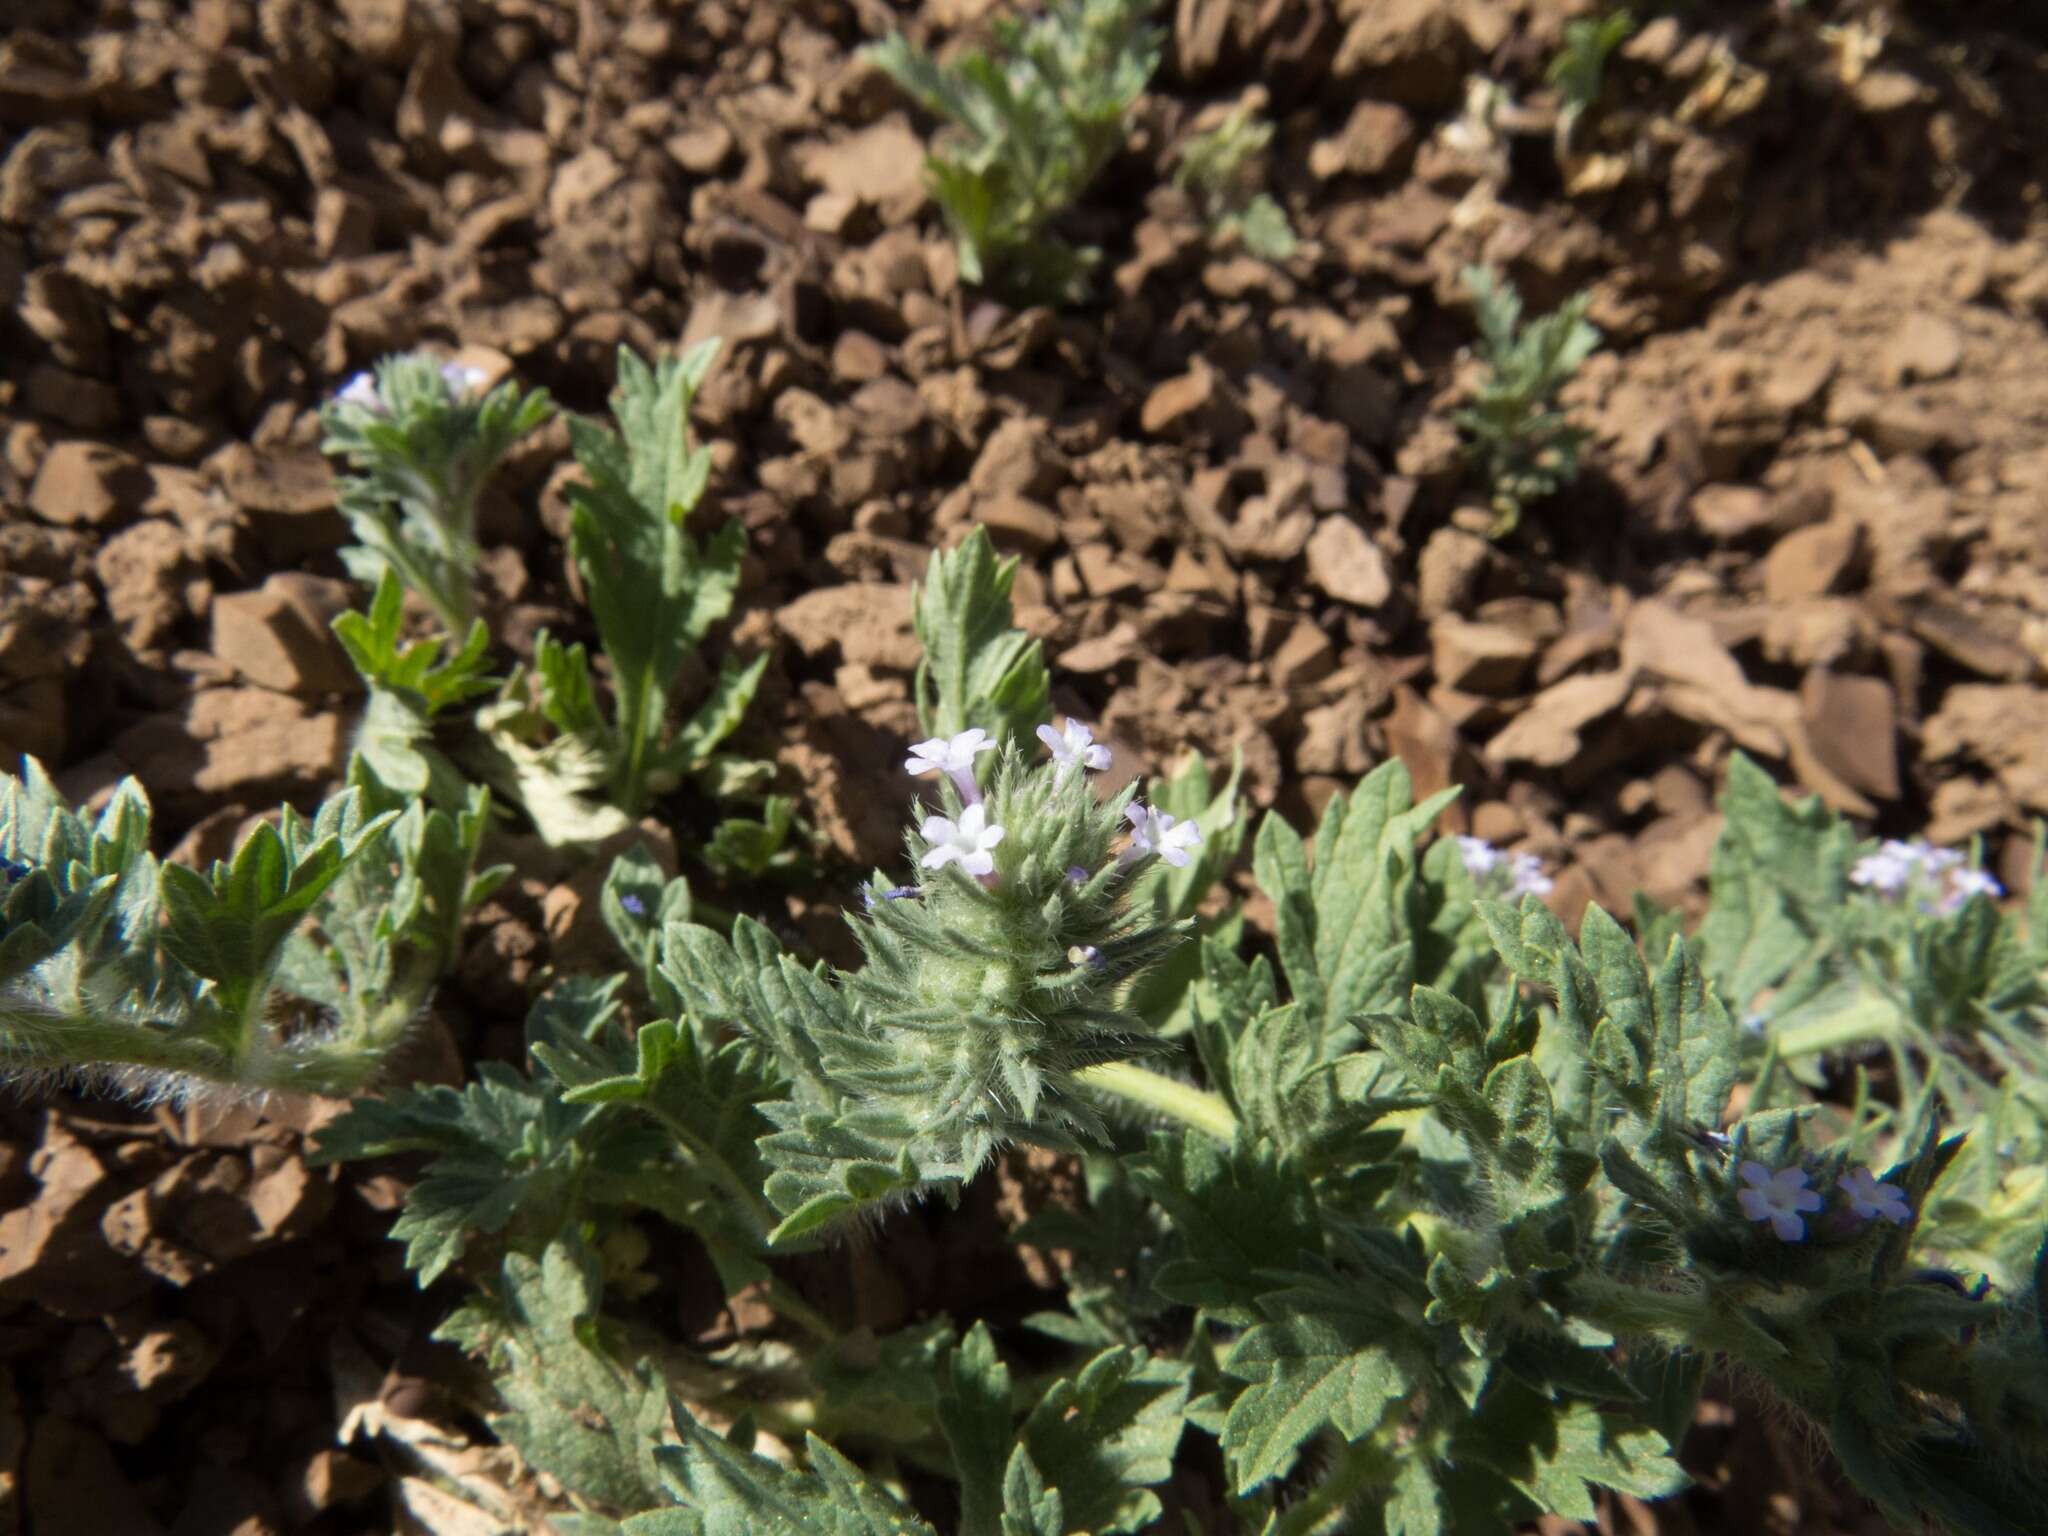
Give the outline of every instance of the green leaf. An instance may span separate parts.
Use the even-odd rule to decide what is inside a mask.
[[[684,527],[708,482],[710,454],[689,442],[686,415],[719,347],[710,340],[679,359],[663,359],[652,368],[622,347],[612,405],[619,433],[583,418],[571,421],[571,440],[587,480],[571,485],[570,551],[583,578],[599,640],[612,666],[614,705],[612,722],[601,730],[571,661],[558,664],[557,725],[603,756],[612,802],[628,817],[635,816],[736,725],[759,677],[759,666],[736,671],[728,661],[706,710],[664,747],[667,702],[687,657],[732,606],[746,543],[744,529],[733,521],[700,545]]]
[[[250,832],[227,862],[216,861],[206,875],[177,864],[164,865],[160,882],[166,918],[162,941],[166,953],[194,974],[216,984],[228,1016],[244,1020],[261,999],[283,944],[349,864],[371,847],[392,816],[363,817],[358,793],[353,790],[324,804],[312,823],[287,806],[279,828],[263,822]]]
[[[1146,1151],[1128,1162],[1134,1179],[1171,1217],[1182,1255],[1163,1268],[1155,1284],[1173,1301],[1205,1308],[1236,1324],[1252,1322],[1257,1301],[1271,1286],[1260,1271],[1295,1264],[1303,1254],[1320,1255],[1324,1244],[1313,1195],[1305,1180],[1282,1167],[1272,1145],[1242,1141],[1227,1150],[1200,1134],[1155,1132]]]
[[[1010,594],[1018,563],[1017,557],[997,558],[986,530],[977,526],[955,550],[934,552],[923,581],[913,587],[913,622],[923,653],[916,676],[916,694],[921,724],[931,735],[948,737],[972,727],[982,728],[997,740],[1024,740],[1049,719],[1049,680],[1039,643],[1013,627]]]
[[[747,1452],[701,1428],[678,1401],[672,1411],[683,1444],[657,1453],[670,1495],[682,1508],[641,1513],[622,1522],[627,1536],[935,1536],[931,1529],[815,1435],[807,1437],[808,1472],[787,1468]]]
[[[499,1284],[471,1302],[437,1337],[459,1337],[484,1355],[505,1410],[488,1416],[492,1431],[515,1448],[530,1466],[549,1475],[574,1495],[620,1510],[646,1509],[664,1501],[654,1453],[668,1420],[668,1400],[655,1372],[644,1361],[624,1362],[599,1313],[600,1283],[597,1256],[569,1242],[551,1243],[538,1262],[518,1253],[507,1255]]]
[[[1331,1036],[1362,1014],[1397,1009],[1413,982],[1413,944],[1419,913],[1416,898],[1416,842],[1456,793],[1448,789],[1416,806],[1406,768],[1397,760],[1382,765],[1361,782],[1352,801],[1333,795],[1317,832],[1312,873],[1300,839],[1275,816],[1268,815],[1255,845],[1254,866],[1261,886],[1276,904],[1276,943],[1296,1003],[1322,1016]]]
[[[428,1150],[439,1155],[411,1191],[392,1236],[407,1243],[406,1261],[425,1287],[462,1256],[472,1235],[499,1233],[522,1212],[536,1228],[554,1230],[573,1201],[576,1170],[574,1144],[595,1111],[561,1103],[550,1083],[534,1082],[500,1063],[480,1063],[477,1079],[460,1090],[441,1086],[407,1090],[384,1100],[362,1099],[320,1132],[311,1161],[318,1164]]]
[[[1328,1428],[1353,1442],[1375,1430],[1390,1407],[1418,1386],[1398,1354],[1386,1343],[1394,1318],[1359,1298],[1348,1303],[1335,1299],[1327,1311],[1288,1310],[1240,1335],[1223,1362],[1226,1373],[1250,1383],[1230,1407],[1222,1438],[1235,1490],[1242,1495],[1289,1471],[1301,1447]]]
[[[961,1511],[956,1536],[1003,1536],[1007,1478],[1014,1469],[1013,1449],[1018,1452],[1013,1427],[1010,1371],[998,1358],[992,1338],[984,1323],[977,1322],[950,1357],[936,1403],[939,1421],[952,1453],[955,1474],[961,1483]],[[1041,1478],[1028,1496],[1020,1516],[1028,1518],[1044,1492]],[[1035,1466],[1023,1475],[1027,1488],[1037,1475]]]
[[[1680,1492],[1690,1483],[1659,1434],[1583,1402],[1554,1404],[1515,1382],[1502,1382],[1491,1389],[1468,1433],[1458,1436],[1457,1455],[1489,1466],[1527,1493],[1541,1509],[1572,1519],[1593,1521],[1598,1513],[1587,1485],[1605,1487],[1650,1500]]]
[[[1159,1498],[1148,1490],[1171,1476],[1191,1380],[1187,1365],[1150,1357],[1139,1349],[1111,1348],[1095,1356],[1077,1374],[1053,1382],[1031,1412],[1020,1434],[1033,1464],[1059,1493],[1068,1531],[1107,1535],[1144,1530],[1161,1514]]]
[[[1048,1487],[1025,1446],[1018,1443],[1012,1452],[1005,1474],[1003,1489],[1003,1510],[1000,1523],[1000,1536],[1063,1536],[1068,1529],[1063,1501],[1058,1489]],[[967,1527],[963,1525],[962,1536],[966,1536]]]

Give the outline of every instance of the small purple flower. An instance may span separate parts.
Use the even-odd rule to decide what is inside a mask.
[[[1752,1160],[1739,1164],[1738,1175],[1749,1187],[1738,1191],[1738,1199],[1748,1221],[1769,1221],[1777,1237],[1784,1242],[1800,1242],[1805,1234],[1804,1214],[1819,1211],[1824,1205],[1823,1197],[1808,1188],[1810,1177],[1806,1170],[1796,1165],[1775,1171]]]
[[[337,402],[382,414],[386,408],[372,372],[364,371],[353,376],[336,395]]]
[[[481,391],[488,379],[487,373],[479,367],[458,362],[450,362],[442,365],[440,369],[441,376],[453,393],[459,396],[468,396]]]
[[[926,818],[918,833],[930,846],[919,862],[926,869],[938,869],[956,861],[969,876],[984,877],[994,871],[993,850],[1005,837],[1004,827],[987,825],[987,806],[977,802],[964,810],[958,822],[944,817]]]
[[[1126,807],[1124,815],[1131,824],[1132,845],[1120,857],[1120,866],[1127,868],[1149,854],[1155,854],[1173,867],[1184,867],[1190,863],[1194,851],[1203,841],[1199,827],[1191,820],[1180,820],[1168,813],[1152,807],[1134,804]]]
[[[1534,895],[1539,897],[1551,894],[1553,882],[1544,871],[1541,861],[1535,854],[1521,853],[1512,855],[1509,870],[1508,895],[1515,897]]]
[[[965,805],[972,806],[980,802],[982,795],[975,776],[974,759],[979,755],[996,749],[997,743],[981,728],[972,728],[948,738],[934,738],[912,745],[904,771],[916,777],[942,771],[952,779]]]
[[[1056,732],[1048,725],[1038,726],[1036,734],[1049,750],[1057,766],[1056,781],[1063,781],[1077,767],[1091,771],[1106,770],[1111,764],[1111,753],[1107,746],[1094,743],[1092,729],[1087,725],[1069,717],[1061,731]]]
[[[1486,840],[1475,836],[1458,836],[1456,840],[1462,865],[1474,881],[1484,886],[1499,884],[1508,897],[1549,895],[1554,883],[1544,872],[1542,862],[1536,855],[1528,853],[1509,854]]]
[[[1461,835],[1456,838],[1461,860],[1468,874],[1476,880],[1483,880],[1499,867],[1504,856],[1502,851],[1486,840],[1478,837]]]
[[[620,905],[626,912],[635,917],[644,917],[646,913],[646,906],[644,900],[636,894],[626,893],[620,897]]]
[[[1861,1219],[1881,1218],[1894,1224],[1901,1224],[1911,1219],[1912,1210],[1900,1186],[1879,1182],[1871,1169],[1864,1166],[1838,1177],[1838,1185],[1848,1197],[1853,1213]]]
[[[1951,873],[1947,892],[1940,904],[1940,910],[1945,913],[1954,912],[1966,904],[1972,897],[1981,896],[1988,900],[1997,900],[2005,894],[2002,884],[1987,871],[1976,869],[1958,869]]]

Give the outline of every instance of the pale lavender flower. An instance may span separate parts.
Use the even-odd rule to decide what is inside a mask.
[[[1894,1224],[1901,1224],[1911,1219],[1912,1211],[1900,1186],[1879,1182],[1871,1169],[1864,1166],[1838,1177],[1838,1185],[1848,1197],[1853,1213],[1859,1218],[1866,1220],[1879,1217]]]
[[[1092,729],[1086,724],[1069,717],[1061,731],[1055,732],[1050,725],[1039,725],[1035,734],[1048,748],[1057,766],[1056,781],[1063,781],[1076,766],[1092,771],[1106,770],[1111,764],[1111,753],[1107,745],[1094,744]]]
[[[644,900],[636,894],[627,893],[621,896],[620,905],[628,913],[636,917],[645,917],[646,909]]]
[[[1502,851],[1486,840],[1478,837],[1461,835],[1456,838],[1461,859],[1468,874],[1476,880],[1483,880],[1499,868],[1505,856]]]
[[[957,823],[946,817],[929,817],[920,825],[919,834],[930,846],[919,862],[926,869],[938,869],[955,862],[969,875],[980,877],[990,875],[995,868],[991,850],[1003,840],[1006,829],[986,823],[986,806],[978,802],[966,807]]]
[[[353,376],[336,395],[337,402],[380,413],[385,409],[381,394],[372,373],[364,371]]]
[[[913,745],[904,769],[912,776],[921,776],[943,771],[952,779],[965,805],[973,806],[983,798],[975,776],[974,760],[979,754],[995,750],[997,743],[981,728],[971,728],[948,738],[933,738]]]
[[[1822,1197],[1807,1187],[1810,1180],[1806,1170],[1796,1165],[1775,1171],[1754,1161],[1744,1161],[1738,1168],[1739,1177],[1750,1187],[1738,1191],[1738,1199],[1747,1218],[1752,1221],[1769,1221],[1777,1237],[1784,1242],[1800,1242],[1806,1233],[1803,1214],[1819,1211],[1825,1205]]]
[[[443,363],[440,370],[441,376],[453,392],[459,396],[467,396],[481,391],[489,379],[487,373],[479,367],[458,362]]]
[[[1547,896],[1553,889],[1553,882],[1544,872],[1541,861],[1535,854],[1521,853],[1510,856],[1508,893],[1512,898],[1526,895]]]
[[[1512,898],[1528,895],[1544,896],[1550,893],[1554,884],[1543,870],[1542,862],[1536,855],[1527,853],[1510,854],[1482,838],[1462,835],[1456,838],[1460,858],[1467,873],[1482,886],[1499,885],[1507,896]]]
[[[1947,892],[1940,905],[1942,912],[1952,912],[1964,906],[1972,896],[1982,896],[1989,900],[1995,900],[2005,895],[2003,885],[1987,871],[1976,869],[1959,869],[1951,872]]]
[[[1886,895],[1895,895],[1905,887],[1919,870],[1919,856],[1912,845],[1896,840],[1886,840],[1876,852],[1860,858],[1850,871],[1849,879],[1852,884],[1872,889]]]
[[[1136,804],[1126,807],[1125,816],[1131,824],[1132,846],[1120,856],[1120,867],[1127,868],[1149,854],[1155,854],[1171,866],[1184,867],[1191,862],[1192,852],[1202,844],[1202,835],[1198,826],[1191,820],[1181,820],[1155,808]]]

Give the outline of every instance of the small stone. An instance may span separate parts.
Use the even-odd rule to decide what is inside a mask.
[[[162,518],[148,518],[116,534],[101,548],[94,565],[110,615],[121,630],[129,649],[139,655],[163,646],[189,611],[185,593],[198,571],[188,558],[185,534],[178,524]]]
[[[1451,614],[1441,615],[1430,625],[1436,681],[1443,687],[1478,694],[1504,696],[1515,691],[1542,647],[1538,637],[1507,625],[1468,621]]]
[[[887,369],[888,357],[886,349],[880,341],[864,332],[849,330],[840,333],[833,344],[831,365],[834,376],[846,383],[865,383],[881,377]]]
[[[369,255],[373,247],[374,209],[367,197],[333,186],[320,188],[315,199],[314,233],[316,254],[324,261],[354,258]]]
[[[1962,358],[1962,339],[1954,324],[1928,313],[1919,311],[1907,317],[1880,353],[1878,365],[1893,385],[1944,378],[1956,370]]]
[[[1581,732],[1594,721],[1620,707],[1629,694],[1633,683],[1627,671],[1571,676],[1537,694],[1519,716],[1487,742],[1485,754],[1499,763],[1524,762],[1540,767],[1561,767],[1582,752]]]
[[[991,538],[1000,548],[1018,550],[1035,555],[1055,547],[1060,542],[1060,524],[1055,514],[1041,504],[1021,496],[1000,496],[975,504],[973,519],[986,528]]]
[[[1321,181],[1342,175],[1379,176],[1398,166],[1415,143],[1414,121],[1404,109],[1390,102],[1362,100],[1354,108],[1344,127],[1335,135],[1317,142],[1309,151],[1310,172]]]
[[[1314,682],[1329,674],[1335,666],[1335,652],[1330,636],[1308,619],[1297,619],[1289,625],[1284,638],[1267,661],[1269,675],[1276,686],[1290,691]]]
[[[113,749],[156,798],[185,803],[193,797],[240,795],[251,801],[267,799],[277,790],[302,793],[321,789],[338,777],[346,760],[350,722],[336,713],[311,711],[291,696],[251,687],[213,687],[197,691],[182,708],[146,718],[119,734]]]
[[[308,695],[359,691],[359,679],[331,627],[332,619],[349,607],[350,591],[346,583],[301,573],[285,572],[272,575],[260,589],[216,596],[212,605],[213,653],[244,679],[275,692]]]
[[[1425,619],[1469,607],[1485,571],[1494,559],[1493,545],[1479,536],[1454,527],[1437,528],[1424,546],[1418,562],[1418,608]]]
[[[1800,691],[1800,708],[1810,748],[1826,767],[1856,789],[1882,800],[1898,799],[1900,791],[1897,744],[1897,711],[1891,687],[1881,679],[1813,670],[1806,675]]]
[[[296,1511],[311,1515],[361,1500],[383,1485],[386,1475],[379,1466],[333,1449],[324,1449],[311,1456],[288,1492]]]
[[[808,656],[817,656],[836,648],[844,662],[907,671],[916,667],[923,653],[911,628],[910,588],[896,583],[867,582],[825,587],[808,592],[775,612],[776,624]]]
[[[1835,519],[1790,533],[1775,544],[1764,562],[1765,597],[1776,604],[1801,598],[1821,596],[1834,591],[1845,581],[1861,548],[1859,525],[1846,519]]]
[[[1004,421],[989,437],[970,472],[968,486],[978,499],[1010,494],[1043,501],[1053,496],[1067,477],[1057,451],[1050,444],[1043,421],[1021,417]]]
[[[1140,425],[1147,434],[1157,435],[1195,426],[1194,418],[1207,409],[1216,397],[1216,377],[1213,370],[1197,358],[1188,372],[1169,379],[1154,387],[1142,407]]]
[[[44,458],[29,493],[29,508],[44,521],[57,524],[105,525],[135,508],[150,491],[150,482],[139,461],[124,452],[97,442],[73,440],[56,444]]]
[[[1335,600],[1374,610],[1387,602],[1392,593],[1392,580],[1384,555],[1359,526],[1349,518],[1340,514],[1323,517],[1304,547],[1309,582]]]
[[[1771,528],[1773,518],[1771,500],[1763,490],[1751,486],[1707,485],[1695,492],[1687,506],[1691,518],[1700,529],[1714,539],[1726,542],[1737,540]]]

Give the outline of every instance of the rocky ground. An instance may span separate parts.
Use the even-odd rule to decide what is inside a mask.
[[[716,460],[710,513],[744,520],[753,554],[723,649],[774,657],[742,743],[773,759],[819,833],[824,887],[740,895],[824,942],[849,878],[895,850],[913,648],[907,595],[930,550],[978,521],[1020,556],[1020,619],[1053,658],[1060,700],[1144,766],[1242,753],[1249,799],[1300,815],[1391,754],[1427,788],[1470,785],[1452,820],[1550,863],[1561,909],[1696,900],[1716,827],[1710,799],[1736,746],[1881,831],[1984,844],[2011,887],[2048,800],[2048,137],[2048,27],[2023,3],[1693,3],[1648,20],[1611,63],[1604,105],[1564,134],[1545,74],[1575,0],[1179,0],[1165,64],[1075,230],[1107,250],[1093,306],[1012,312],[965,288],[919,173],[925,122],[855,50],[898,24],[932,44],[983,26],[986,0],[788,0],[788,4],[426,0],[10,0],[0,90],[0,755],[36,754],[79,801],[139,776],[177,857],[213,857],[265,806],[316,799],[344,764],[356,685],[326,623],[354,599],[314,413],[339,382],[386,351],[432,344],[599,410],[617,349],[726,339],[696,418]],[[384,1233],[403,1188],[393,1175],[309,1171],[299,1150],[309,1111],[135,1110],[38,1094],[0,1108],[0,1532],[477,1531],[524,1527],[497,1453],[439,1386],[447,1363],[423,1341],[445,1304],[413,1292]],[[1451,420],[1476,380],[1463,266],[1502,268],[1541,312],[1583,287],[1609,342],[1566,395],[1593,438],[1581,482],[1493,543]],[[1615,1531],[1820,1532],[1866,1528],[1803,1447],[1711,1404],[1687,1449],[1703,1489],[1658,1511],[1617,1503]],[[582,621],[563,572],[565,426],[522,448],[484,509],[491,618],[512,651]],[[517,1018],[578,905],[537,873],[499,893],[445,1002],[445,1062],[517,1051]],[[1278,124],[1268,181],[1303,239],[1278,266],[1215,244],[1170,177],[1180,145],[1249,94]],[[923,1229],[807,1279],[851,1316],[953,1305]],[[1484,78],[1511,94],[1490,116],[1473,105]]]

